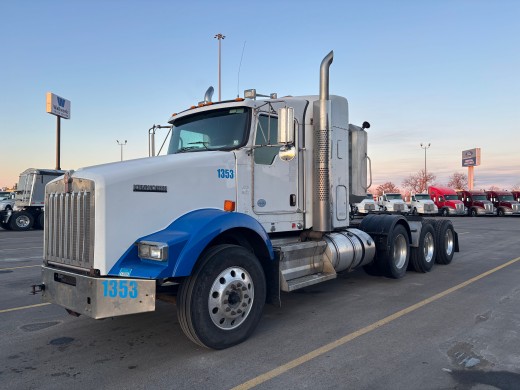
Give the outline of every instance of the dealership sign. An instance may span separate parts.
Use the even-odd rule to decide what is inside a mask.
[[[473,148],[475,149],[466,150],[462,152],[462,166],[465,167],[476,166],[480,165],[481,161],[481,149],[479,148]]]
[[[70,119],[70,110],[71,102],[63,98],[52,93],[48,92],[46,95],[46,112],[57,116],[66,119]]]

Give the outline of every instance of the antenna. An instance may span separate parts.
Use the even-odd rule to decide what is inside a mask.
[[[237,89],[237,99],[239,96],[239,90],[240,76],[240,72],[243,56],[245,48],[246,42],[247,41],[244,41],[243,48],[240,61],[238,72]]]

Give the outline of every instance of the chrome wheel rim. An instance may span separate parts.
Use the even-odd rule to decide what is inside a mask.
[[[217,327],[223,330],[231,330],[241,325],[246,319],[251,310],[254,300],[254,287],[252,279],[248,272],[244,269],[240,267],[230,267],[220,273],[215,280],[210,289],[208,300],[208,307],[210,318]]]
[[[27,216],[23,215],[16,218],[16,225],[21,228],[25,228],[29,226],[30,222],[29,218]]]
[[[451,229],[447,229],[445,233],[445,250],[447,255],[449,256],[452,254],[454,246],[454,238],[453,233]]]
[[[402,234],[399,234],[395,239],[394,244],[393,257],[396,268],[401,269],[404,265],[406,261],[407,251],[406,239],[405,238]]]
[[[428,231],[425,235],[424,240],[424,258],[427,263],[429,263],[432,261],[434,252],[434,240],[433,235],[429,232]]]

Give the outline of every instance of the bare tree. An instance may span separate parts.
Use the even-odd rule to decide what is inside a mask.
[[[426,192],[429,184],[434,182],[436,178],[436,175],[428,171],[425,177],[425,170],[423,169],[414,174],[411,174],[406,178],[402,181],[402,186],[409,190],[411,192],[417,193],[421,193]]]
[[[516,184],[511,187],[511,191],[520,191],[520,183],[518,183]]]
[[[383,194],[383,192],[388,193],[399,193],[400,191],[398,187],[396,187],[394,183],[390,182],[386,182],[386,183],[379,185],[376,189],[375,193],[379,196]]]
[[[486,190],[491,191],[500,191],[500,188],[497,186],[493,185],[491,186]]]
[[[458,190],[464,190],[468,188],[468,179],[466,174],[458,172],[454,172],[449,178],[448,185],[448,187]]]

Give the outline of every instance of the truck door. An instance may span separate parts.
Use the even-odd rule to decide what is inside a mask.
[[[292,225],[303,221],[303,215],[299,210],[298,179],[298,170],[299,158],[298,153],[291,161],[282,161],[278,155],[280,148],[277,131],[278,125],[278,119],[274,114],[269,115],[260,113],[257,117],[255,129],[255,146],[253,150],[253,210],[259,220],[267,231],[275,231],[297,229]]]

